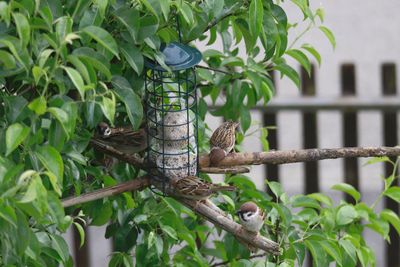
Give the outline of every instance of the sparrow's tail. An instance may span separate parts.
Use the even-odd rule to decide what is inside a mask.
[[[222,191],[235,191],[236,189],[236,187],[234,186],[215,186],[211,189],[213,192]]]
[[[210,166],[214,166],[218,165],[218,163],[224,159],[226,155],[226,153],[223,149],[219,148],[212,148],[209,155],[210,161]]]

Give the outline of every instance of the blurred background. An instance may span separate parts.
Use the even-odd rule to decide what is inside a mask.
[[[260,106],[252,112],[253,125],[248,133],[255,132],[247,137],[243,145],[246,151],[262,151],[258,128],[266,126],[276,127],[275,131],[270,129],[268,139],[271,149],[282,150],[309,148],[331,148],[355,146],[394,146],[400,144],[400,95],[399,91],[400,43],[400,2],[396,0],[375,1],[371,0],[331,0],[317,1],[311,0],[310,4],[315,8],[322,6],[325,11],[325,25],[333,31],[337,45],[334,51],[324,35],[316,29],[309,32],[294,46],[310,42],[322,55],[322,63],[320,67],[314,61],[311,79],[302,69],[302,90],[298,90],[292,82],[286,78],[282,79],[275,74],[276,96],[267,106]],[[280,166],[253,166],[249,175],[261,191],[265,188],[264,179],[280,181],[289,195],[303,193],[324,192],[338,202],[345,197],[340,193],[332,191],[329,187],[340,182],[350,183],[360,190],[363,200],[370,205],[382,190],[383,186],[382,177],[388,176],[391,171],[390,167],[383,164],[364,165],[368,159],[339,159],[316,162],[289,164]],[[69,242],[77,267],[107,267],[111,250],[111,241],[104,238],[105,228],[88,227],[85,246],[79,250],[79,235],[70,230],[67,234]],[[367,241],[376,254],[376,266],[393,267],[400,267],[400,254],[399,237],[392,228],[391,246],[387,246],[378,234],[371,231],[366,233]],[[302,13],[289,1],[285,1],[284,7],[291,23],[302,22]],[[385,200],[378,205],[378,210],[388,207],[399,214],[399,207],[396,203]],[[215,129],[223,120],[209,116],[207,122],[211,129]],[[296,28],[289,33],[292,40],[301,33],[304,28]],[[203,52],[206,48],[200,42],[197,47]],[[217,45],[213,48],[223,50]]]

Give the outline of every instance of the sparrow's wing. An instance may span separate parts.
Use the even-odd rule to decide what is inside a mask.
[[[117,128],[112,128],[110,134],[107,136],[96,135],[95,139],[101,142],[113,147],[118,150],[124,153],[129,154],[137,153],[143,151],[147,146],[147,137],[146,132],[143,128],[137,131],[134,131],[130,128],[121,127]]]
[[[201,199],[202,198],[206,198],[212,194],[213,193],[208,183],[200,180],[200,179],[196,177],[188,176],[175,182],[174,186],[177,192],[183,197],[192,197]]]

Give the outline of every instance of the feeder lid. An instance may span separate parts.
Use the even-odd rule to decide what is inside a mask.
[[[165,58],[165,64],[170,67],[173,71],[186,69],[194,66],[198,64],[201,60],[202,56],[199,50],[190,46],[180,43],[176,42],[172,42],[168,44],[162,44],[160,49],[163,54]],[[151,60],[147,59],[145,63],[146,67],[157,70],[164,71],[166,70],[156,62]]]

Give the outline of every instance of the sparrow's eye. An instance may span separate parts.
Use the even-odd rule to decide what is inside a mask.
[[[107,136],[109,136],[111,133],[111,129],[110,128],[106,128],[104,131],[104,135]]]
[[[248,218],[252,217],[253,213],[251,212],[247,212],[243,214],[243,215],[245,219],[250,219]]]

